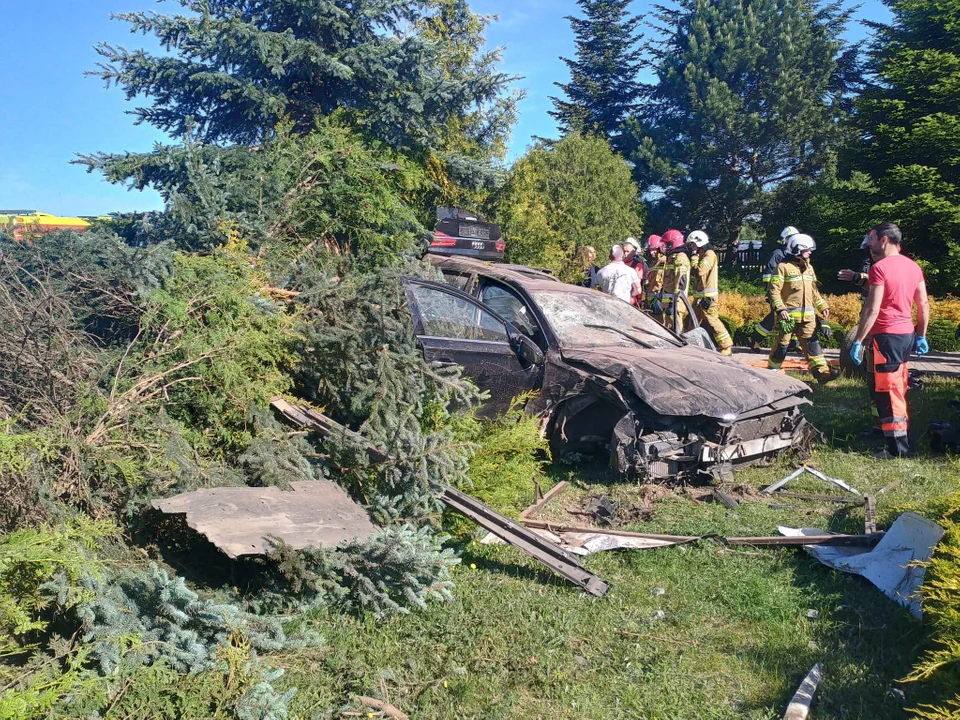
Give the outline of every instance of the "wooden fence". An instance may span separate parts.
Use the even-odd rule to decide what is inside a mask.
[[[733,263],[737,267],[748,269],[753,268],[762,268],[765,264],[770,251],[765,251],[761,248],[750,248],[736,251],[736,257]],[[720,264],[726,266],[730,266],[729,259],[730,252],[726,250],[718,250],[717,253]]]

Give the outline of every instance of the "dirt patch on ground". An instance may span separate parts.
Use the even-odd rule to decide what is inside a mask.
[[[638,486],[630,495],[637,498],[617,501],[606,495],[588,495],[579,509],[568,511],[572,514],[587,518],[594,524],[600,527],[614,528],[648,521],[652,518],[656,502],[664,498],[673,496],[674,492],[665,486],[651,483]]]

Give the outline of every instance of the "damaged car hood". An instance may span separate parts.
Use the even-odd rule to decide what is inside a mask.
[[[809,394],[807,385],[786,375],[749,366],[711,351],[689,346],[669,351],[618,346],[583,348],[562,348],[561,353],[565,361],[584,364],[613,380],[618,380],[658,414],[677,416],[705,416],[728,420],[734,416],[791,396]]]

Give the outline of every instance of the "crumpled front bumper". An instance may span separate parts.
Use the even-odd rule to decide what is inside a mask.
[[[800,409],[808,400],[792,396],[734,418],[719,420],[708,418],[677,418],[671,427],[648,432],[644,418],[633,411],[626,413],[615,426],[611,446],[611,464],[621,473],[649,481],[662,481],[708,474],[718,480],[731,480],[734,468],[770,461],[783,451],[796,451],[803,455],[808,454],[813,428],[805,420]]]

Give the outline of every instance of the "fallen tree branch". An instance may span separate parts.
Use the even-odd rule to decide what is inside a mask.
[[[388,717],[398,720],[409,720],[409,716],[404,713],[390,703],[378,699],[360,695],[355,695],[354,699],[365,706],[373,708],[383,713]]]

